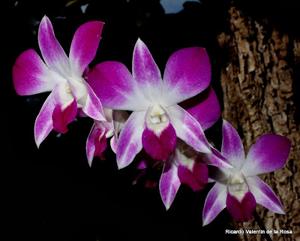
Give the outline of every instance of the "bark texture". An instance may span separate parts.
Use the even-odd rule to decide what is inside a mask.
[[[218,37],[218,42],[221,48],[223,61],[221,73],[221,81],[223,92],[223,100],[224,106],[223,117],[229,121],[236,127],[243,138],[246,152],[260,135],[270,132],[286,136],[292,141],[292,149],[286,166],[282,169],[262,177],[279,196],[285,208],[286,215],[275,214],[264,208],[258,207],[257,211],[267,229],[281,229],[294,231],[292,235],[276,234],[272,235],[272,240],[289,241],[300,240],[300,138],[299,124],[295,118],[294,88],[295,74],[295,67],[299,66],[300,54],[300,42],[292,37],[278,31],[266,22],[262,23],[242,14],[240,10],[233,6],[228,11],[228,32],[221,33]],[[238,228],[259,229],[255,221],[242,224],[235,224]],[[261,235],[240,235],[240,240],[265,240]]]

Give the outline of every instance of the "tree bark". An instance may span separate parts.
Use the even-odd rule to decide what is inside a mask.
[[[231,6],[229,10],[227,23],[229,31],[221,33],[218,37],[218,41],[224,61],[221,67],[221,82],[223,93],[223,101],[224,105],[223,118],[229,121],[236,127],[243,138],[246,152],[261,134],[274,133],[288,137],[292,143],[292,147],[288,162],[284,168],[273,173],[267,174],[262,177],[273,189],[280,198],[286,211],[286,215],[275,214],[262,207],[258,206],[257,211],[266,228],[272,230],[292,230],[293,235],[275,234],[271,235],[272,240],[288,241],[293,240],[300,241],[300,205],[299,201],[300,191],[300,136],[299,125],[296,121],[295,115],[296,107],[294,101],[294,93],[295,67],[299,65],[300,53],[300,41],[293,38],[287,34],[279,32],[271,24],[266,22],[262,23],[248,16],[243,15],[237,7]],[[260,229],[256,221],[239,224],[234,224],[237,228],[252,229]],[[262,235],[249,235],[245,234],[240,236],[240,240],[265,240]]]

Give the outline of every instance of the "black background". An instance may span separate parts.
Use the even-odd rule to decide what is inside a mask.
[[[204,199],[209,187],[200,193],[193,193],[188,187],[182,187],[169,211],[165,211],[157,189],[145,188],[143,184],[131,185],[138,172],[131,167],[118,171],[114,157],[109,152],[105,161],[95,159],[91,169],[88,165],[85,154],[85,141],[93,121],[83,117],[70,125],[68,134],[58,137],[53,131],[38,150],[34,142],[33,127],[35,118],[48,94],[25,97],[17,96],[13,88],[11,77],[11,70],[16,57],[23,51],[29,48],[38,50],[36,34],[39,22],[45,14],[51,19],[57,37],[67,53],[73,34],[78,26],[88,20],[95,19],[105,21],[105,25],[97,55],[92,65],[104,60],[117,60],[125,63],[130,69],[133,47],[138,37],[146,43],[162,71],[169,55],[174,51],[184,47],[199,46],[206,47],[211,58],[213,73],[212,83],[222,101],[222,96],[218,77],[222,60],[221,51],[217,48],[216,35],[222,31],[226,31],[226,11],[229,1],[205,0],[200,3],[186,3],[180,13],[166,15],[158,0],[131,1],[119,0],[88,1],[89,5],[84,15],[79,8],[86,1],[78,1],[66,7],[66,1],[1,1],[1,77],[0,81],[1,121],[1,166],[3,211],[4,215],[0,215],[3,220],[2,227],[8,236],[0,240],[34,240],[47,241],[62,240],[66,241],[157,240],[223,240],[228,217],[225,211],[211,224],[202,229],[201,216]],[[298,36],[300,30],[296,5],[293,1],[264,2],[256,1],[241,1],[241,5],[245,12],[262,20],[268,17],[279,29]],[[219,143],[220,125],[218,124],[208,132],[208,137]]]

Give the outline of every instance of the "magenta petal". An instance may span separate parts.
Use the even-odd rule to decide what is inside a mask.
[[[228,193],[227,197],[226,202],[227,209],[233,218],[235,220],[239,222],[249,221],[249,220],[253,218],[253,214],[255,210],[256,206],[256,202],[254,197],[251,192],[247,192],[243,198],[241,202],[240,202],[233,196]]]
[[[36,94],[52,90],[55,85],[55,81],[51,81],[51,78],[49,78],[50,72],[44,63],[35,50],[31,49],[23,52],[17,59],[13,67],[13,80],[16,91],[19,95],[29,95]]]
[[[205,153],[210,153],[209,143],[208,142],[203,131],[201,126],[197,120],[181,107],[177,105],[169,107],[167,109],[171,122],[175,129],[177,137],[181,139],[187,144],[194,148],[197,151]]]
[[[118,138],[115,134],[110,140],[110,146],[113,152],[116,154],[117,147],[118,143]]]
[[[40,145],[43,141],[49,134],[53,128],[53,127],[52,115],[56,105],[59,105],[57,89],[54,89],[50,94],[44,103],[35,121],[34,130],[34,135],[36,144],[39,148]]]
[[[96,156],[102,159],[104,158],[103,154],[107,147],[107,142],[106,135],[105,137],[106,132],[102,133],[101,131],[103,130],[97,130],[97,133],[94,139],[95,146],[95,150],[94,154],[95,158]]]
[[[202,216],[203,222],[203,226],[208,224],[213,221],[218,214],[226,207],[226,204],[227,190],[225,185],[218,183],[216,183],[209,192],[207,196],[204,204]]]
[[[88,162],[91,167],[93,159],[96,147],[95,149],[95,138],[99,136],[99,133],[97,129],[95,123],[92,127],[87,139],[86,144],[86,151]]]
[[[97,50],[99,44],[104,23],[99,21],[92,21],[85,23],[78,28],[75,33],[71,45],[69,58],[73,69],[81,76],[88,65],[94,58],[96,54]]]
[[[110,141],[110,145],[113,152],[116,153],[119,138],[119,134],[127,120],[129,116],[129,114],[125,111],[119,111],[115,110],[112,112],[113,116],[112,127],[114,132],[112,137]]]
[[[285,214],[283,207],[279,199],[269,186],[258,177],[254,176],[255,177],[249,177],[246,179],[249,186],[250,191],[251,191],[255,198],[257,203],[276,213],[283,214]]]
[[[221,111],[219,102],[214,90],[211,88],[209,88],[208,92],[207,92],[203,98],[204,99],[194,99],[195,104],[191,105],[193,106],[189,108],[187,110],[200,124],[204,131],[205,130],[209,128],[219,119],[221,115]]]
[[[135,84],[136,84],[126,66],[121,63],[113,61],[106,61],[95,66],[88,74],[88,81],[90,85],[94,90],[96,94],[101,100],[101,101],[105,107],[114,109],[123,110],[139,110],[147,108],[148,104],[144,104],[144,101],[136,97],[134,92],[136,88]]]
[[[161,84],[161,76],[160,71],[153,58],[149,50],[145,44],[144,43],[144,42],[139,39],[138,39],[135,45],[134,51],[133,52],[133,56],[132,71],[133,77],[138,83],[146,88],[148,86],[156,86]]]
[[[182,49],[172,54],[167,62],[163,78],[165,82],[165,90],[172,90],[170,93],[171,97],[170,98],[174,103],[178,103],[196,95],[208,87],[210,82],[211,74],[211,70],[209,58],[205,49],[197,47],[189,48]]]
[[[239,169],[244,163],[245,161],[245,156],[243,144],[239,135],[235,128],[228,122],[225,120],[223,120],[223,127],[222,131],[223,136],[221,152],[228,161],[235,167]]]
[[[252,145],[248,153],[246,161],[242,169],[243,173],[247,176],[251,176],[274,171],[283,167],[288,158],[291,146],[291,144],[288,138],[279,135],[271,134],[265,134],[258,139],[255,144]]]
[[[203,189],[206,185],[208,182],[208,170],[207,166],[203,163],[195,163],[193,166],[192,170],[182,165],[178,165],[178,175],[181,183],[184,184],[188,185],[193,191],[199,191]]]
[[[142,136],[142,140],[143,146],[145,150],[153,159],[158,160],[167,160],[171,153],[175,150],[176,144],[176,133],[172,125],[170,124],[160,133],[159,137],[151,130],[147,128],[144,129]]]
[[[208,155],[209,164],[210,164],[217,167],[221,168],[225,168],[225,170],[229,168],[233,168],[233,167],[225,157],[217,150],[213,147],[211,145],[211,154]]]
[[[164,167],[163,170],[159,183],[159,187],[161,198],[164,204],[166,209],[168,210],[173,202],[180,186],[180,180],[179,180],[177,172],[178,172],[177,167],[175,164],[167,162]]]
[[[96,95],[91,87],[86,82],[86,86],[88,93],[85,103],[85,104],[82,109],[83,112],[88,116],[97,121],[106,121],[106,120],[102,104],[99,99]]]
[[[53,129],[58,132],[61,133],[66,133],[68,130],[67,125],[72,122],[75,118],[77,114],[77,103],[75,99],[67,106],[63,110],[61,105],[56,105],[53,111],[52,117],[53,125]]]
[[[39,29],[38,32],[38,40],[40,49],[45,62],[51,68],[60,73],[66,73],[66,70],[69,70],[69,61],[63,49],[57,39],[54,33],[53,27],[51,22],[47,16],[44,16],[40,23]]]
[[[101,127],[101,123],[99,123],[99,125],[94,124],[91,130],[87,139],[86,146],[86,150],[88,162],[91,167],[93,159],[93,158],[97,156],[101,158],[103,158],[103,153],[106,149],[107,145],[106,134],[106,129],[104,125],[102,129]]]
[[[118,168],[120,169],[125,167],[129,165],[134,159],[137,154],[141,151],[142,147],[142,133],[144,128],[145,116],[145,112],[133,112],[128,119],[125,124],[120,134],[117,147],[117,160]]]
[[[243,218],[243,213],[241,205],[239,201],[234,197],[228,193],[227,195],[226,204],[228,212],[230,213],[234,220],[239,221],[244,221]]]

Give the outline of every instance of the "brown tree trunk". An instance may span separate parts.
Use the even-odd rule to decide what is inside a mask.
[[[293,67],[300,59],[300,42],[283,33],[271,28],[267,22],[263,24],[247,16],[243,16],[240,10],[233,6],[229,9],[228,22],[229,32],[218,35],[218,41],[223,53],[222,58],[226,58],[221,71],[221,81],[224,97],[223,95],[224,108],[223,117],[232,123],[243,137],[246,152],[260,135],[271,132],[286,136],[292,141],[292,149],[286,166],[280,170],[263,176],[264,180],[269,184],[282,200],[287,215],[275,214],[262,207],[258,207],[257,211],[267,229],[276,230],[292,230],[292,235],[277,234],[271,235],[272,240],[300,240],[300,137],[299,124],[296,123],[295,116],[296,107],[293,101],[294,71]],[[256,221],[242,224],[234,224],[237,228],[252,229],[260,229]],[[240,240],[265,240],[261,235],[240,235]]]

